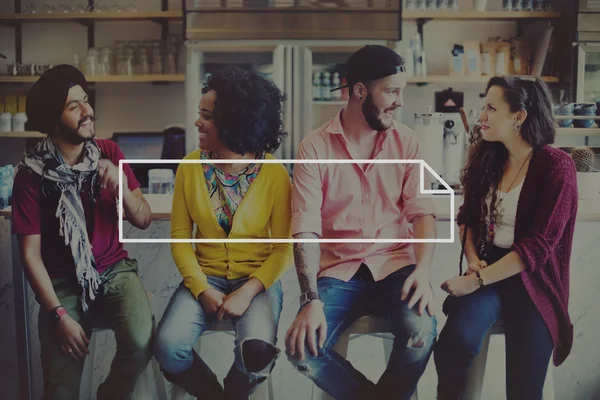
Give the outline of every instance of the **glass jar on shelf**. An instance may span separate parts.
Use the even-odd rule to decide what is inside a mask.
[[[166,53],[164,69],[164,73],[168,75],[176,74],[177,73],[176,62],[176,58],[175,53],[172,49],[168,49]]]
[[[123,9],[123,11],[128,12],[138,12],[138,9],[136,4],[132,1],[131,1],[127,3],[126,3]]]
[[[85,74],[89,76],[94,76],[98,75],[97,66],[98,61],[96,60],[98,59],[97,50],[94,48],[90,48],[87,53],[85,63]]]
[[[113,59],[113,52],[111,48],[107,47],[102,49],[100,54],[101,54],[100,60],[101,66],[99,69],[102,75],[110,75],[114,74]]]
[[[80,70],[82,69],[81,64],[81,60],[78,52],[74,52],[76,53],[73,53],[73,63],[72,65],[76,68]]]
[[[429,11],[437,11],[438,9],[438,0],[425,0],[425,8]]]
[[[458,0],[447,0],[447,2],[446,9],[450,11],[458,11]]]
[[[157,43],[153,46],[152,51],[152,63],[151,70],[152,74],[157,75],[159,75],[163,73],[163,69],[162,54],[160,47],[158,43]]]
[[[181,44],[180,44],[177,51],[177,73],[180,74],[185,74],[186,68],[186,59],[187,61],[185,45]]]
[[[141,47],[139,51],[138,74],[141,75],[149,75],[150,73],[150,64],[148,54],[146,48]]]

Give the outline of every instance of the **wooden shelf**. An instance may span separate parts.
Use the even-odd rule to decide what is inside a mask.
[[[553,19],[560,18],[561,14],[557,12],[510,11],[489,11],[485,12],[469,11],[403,11],[402,16],[403,20],[429,19],[452,20],[505,20],[528,19]],[[261,7],[217,7],[213,6],[199,7],[188,11],[192,13],[244,13],[258,12],[262,13],[269,12],[313,12],[317,13],[350,12],[358,12],[362,13],[375,12],[398,12],[398,7],[394,5],[391,7],[373,7],[355,6],[342,8],[338,7],[285,6]]]
[[[223,7],[208,5],[187,10],[190,13],[195,13],[199,14],[206,13],[267,13],[272,12],[277,13],[281,12],[292,13],[321,13],[356,12],[360,13],[371,12],[379,12],[398,13],[398,7],[368,7],[362,6],[340,7],[334,6],[336,7],[294,6],[287,5],[283,6],[262,6],[255,7],[231,6]]]
[[[408,83],[433,83],[448,84],[471,83],[487,83],[492,76],[461,76],[439,75],[431,75],[429,76],[412,76],[408,78]],[[560,80],[556,77],[540,77],[543,81],[547,82],[551,82],[555,83]]]
[[[556,134],[560,136],[600,136],[600,128],[556,128]]]
[[[120,75],[98,76],[90,76],[85,78],[90,82],[105,83],[110,83],[114,82],[119,83],[144,82],[181,82],[185,81],[185,74],[178,74],[168,75],[164,75]]]
[[[347,101],[340,100],[322,101],[317,101],[313,100],[312,103],[314,105],[324,105],[339,106],[346,105],[347,103]]]
[[[600,119],[599,115],[586,116],[570,115],[556,115],[553,117],[557,120],[565,120],[569,119],[576,120],[587,120],[592,119],[596,120]]]
[[[86,80],[89,82],[102,83],[124,83],[147,82],[181,82],[185,81],[185,75],[181,74],[176,74],[174,75],[119,75],[97,76],[86,76]],[[39,76],[0,76],[0,83],[31,83],[36,82],[39,78]]]
[[[428,19],[449,20],[507,20],[530,19],[556,19],[561,17],[560,12],[541,12],[519,11],[489,11],[485,12],[469,11],[410,11],[404,11],[402,15],[404,20]]]
[[[28,131],[26,132],[0,132],[0,139],[3,138],[41,138],[46,137],[46,135],[40,132]]]
[[[155,12],[102,12],[92,13],[88,12],[82,13],[38,13],[34,14],[24,13],[0,13],[0,22],[4,21],[9,22],[59,22],[67,20],[81,20],[104,21],[133,21],[156,20],[182,20],[182,11],[157,11]]]
[[[145,82],[181,82],[185,81],[185,75],[180,74],[174,75],[119,75],[97,76],[86,76],[87,82],[104,83],[122,83]],[[414,76],[408,78],[408,83],[437,83],[446,84],[469,83],[485,83],[492,77],[486,76],[481,76],[477,77],[469,76],[460,76],[433,75],[429,76]],[[29,83],[37,81],[38,76],[0,76],[0,83]],[[558,78],[554,77],[540,77],[546,82],[558,82]]]
[[[43,138],[47,136],[41,132],[33,131],[26,131],[24,132],[0,132],[0,139],[5,138],[22,138],[26,139],[31,138]],[[114,130],[96,130],[96,138],[103,139],[107,139],[111,137],[114,132],[127,133],[135,133],[144,132],[144,130],[123,130],[118,129]]]

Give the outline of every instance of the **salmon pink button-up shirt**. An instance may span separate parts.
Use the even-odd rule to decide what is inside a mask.
[[[435,215],[432,200],[420,194],[420,164],[370,164],[362,166],[355,164],[333,164],[324,162],[315,164],[296,163],[294,167],[292,202],[292,234],[313,233],[322,238],[335,239],[390,239],[413,238],[411,220],[418,216]],[[363,262],[368,266],[375,280],[381,280],[393,272],[416,262],[413,246],[409,243],[320,243],[321,255],[319,277],[328,276],[347,281],[355,274]],[[336,117],[309,134],[300,145],[297,158],[317,160],[340,159],[352,159],[341,124],[342,108]],[[372,158],[379,160],[417,160],[421,158],[416,134],[404,124],[394,124],[389,130],[379,133]]]

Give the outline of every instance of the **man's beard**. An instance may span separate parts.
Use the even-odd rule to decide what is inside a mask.
[[[384,131],[390,128],[391,124],[388,126],[384,125],[379,116],[381,112],[380,111],[373,102],[372,96],[369,92],[362,106],[362,111],[366,121],[371,128],[379,132]]]
[[[93,125],[91,131],[91,135],[88,137],[84,137],[78,133],[82,125],[88,121],[95,122],[96,118],[92,116],[84,118],[78,122],[78,128],[74,129],[60,122],[58,126],[58,135],[64,140],[69,143],[76,145],[93,140],[95,137],[95,133]]]

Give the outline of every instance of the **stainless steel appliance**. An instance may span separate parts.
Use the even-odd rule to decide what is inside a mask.
[[[456,189],[460,184],[460,173],[466,160],[465,156],[467,132],[465,130],[461,119],[460,110],[464,103],[464,94],[461,92],[455,92],[450,88],[446,90],[435,94],[436,112],[442,113],[443,125],[443,169],[442,178],[452,187]]]

